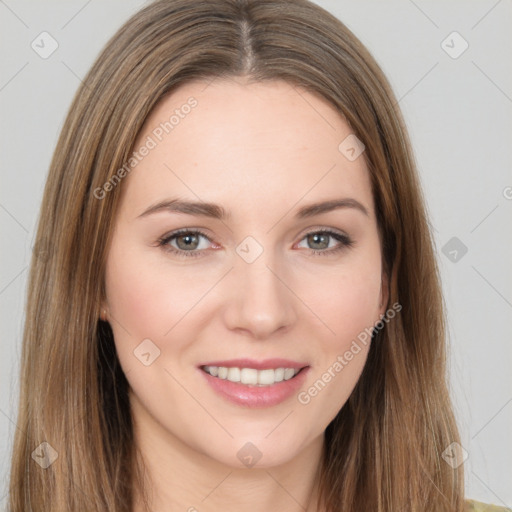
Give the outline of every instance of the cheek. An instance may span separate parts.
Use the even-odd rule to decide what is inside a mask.
[[[346,354],[342,378],[346,384],[356,380],[364,365],[371,338],[372,329],[378,318],[378,301],[380,284],[377,280],[370,282],[366,279],[358,280],[356,275],[343,276],[337,280],[331,280],[332,292],[325,294],[321,301],[317,301],[317,309],[325,325],[324,334],[319,338],[318,363],[316,371],[322,373],[330,369],[338,359]],[[341,371],[335,372],[341,375]]]
[[[119,243],[112,245],[106,269],[106,292],[110,318],[109,322],[113,331],[115,344],[119,360],[131,387],[146,406],[152,408],[155,416],[161,415],[160,405],[164,402],[177,408],[181,394],[178,386],[174,387],[172,378],[163,369],[168,368],[174,373],[173,366],[180,368],[195,337],[190,328],[191,311],[212,284],[214,277],[204,274],[192,278],[177,265],[172,268],[163,258],[152,259],[145,250],[135,251]],[[149,365],[145,366],[142,358],[145,353],[150,353]]]
[[[313,276],[303,283],[302,294],[311,311],[321,320],[323,325],[321,338],[325,345],[326,353],[332,354],[332,350],[342,350],[354,339],[367,328],[371,329],[379,317],[379,306],[381,282],[381,271],[379,258],[367,257],[351,264],[341,265],[336,269],[327,273]]]
[[[323,303],[317,302],[317,309],[326,327],[321,327],[323,335],[317,337],[317,348],[311,373],[297,397],[298,402],[307,414],[317,420],[316,424],[325,427],[331,422],[348,400],[362,373],[371,344],[372,329],[376,320],[378,301],[379,283],[364,283],[352,277],[341,278],[337,281],[331,281],[336,290],[324,296]]]
[[[145,338],[160,340],[189,312],[215,281],[215,277],[207,273],[200,273],[191,279],[190,274],[178,266],[171,267],[164,261],[153,264],[144,252],[130,252],[124,257],[120,257],[120,251],[112,247],[106,274],[106,284],[108,303],[114,325],[123,337],[129,332],[134,341],[140,341]]]
[[[328,298],[327,316],[332,325],[332,329],[336,334],[338,349],[342,350],[368,328],[371,328],[378,319],[378,314],[380,283],[380,276],[373,279],[369,275],[361,276],[358,280],[356,275],[352,275],[333,283],[337,288]]]
[[[358,381],[366,361],[371,342],[372,329],[379,317],[379,306],[381,279],[380,255],[377,249],[365,252],[366,256],[362,257],[360,252],[357,259],[349,260],[328,273],[317,274],[308,280],[307,287],[302,288],[302,292],[311,310],[323,322],[317,326],[317,348],[311,375],[298,397],[298,402],[322,423],[326,425],[333,419],[346,402]],[[306,289],[311,290],[308,296]],[[310,286],[315,282],[315,288]]]

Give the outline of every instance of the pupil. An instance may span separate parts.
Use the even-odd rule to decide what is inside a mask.
[[[192,234],[185,234],[187,235],[182,235],[177,238],[177,244],[181,249],[186,248],[184,249],[196,248],[197,244],[197,236]],[[181,240],[186,240],[183,246],[184,247],[180,247],[180,241],[183,241]]]
[[[319,233],[311,235],[310,236],[310,241],[312,240],[313,245],[314,244],[319,244],[322,246],[314,248],[316,249],[320,248],[323,249],[328,247],[328,235],[322,234],[317,234]],[[323,243],[322,241],[323,238]]]

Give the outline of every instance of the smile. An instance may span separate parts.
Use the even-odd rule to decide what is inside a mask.
[[[252,368],[227,367],[219,366],[204,366],[200,368],[213,377],[231,382],[262,387],[265,386],[271,386],[277,383],[290,380],[298,374],[301,370],[296,368],[287,368],[283,367],[272,369],[266,369],[260,370]]]

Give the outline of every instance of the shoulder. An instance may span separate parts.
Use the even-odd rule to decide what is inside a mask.
[[[498,506],[497,505],[487,504],[473,500],[466,500],[466,505],[465,512],[512,512],[512,509],[510,508]]]

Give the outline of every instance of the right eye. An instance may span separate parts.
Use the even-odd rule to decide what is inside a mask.
[[[158,245],[162,247],[167,251],[182,257],[195,257],[200,256],[203,251],[208,248],[205,244],[201,244],[201,239],[205,239],[210,242],[211,242],[208,236],[199,230],[183,229],[164,235],[158,242]]]

